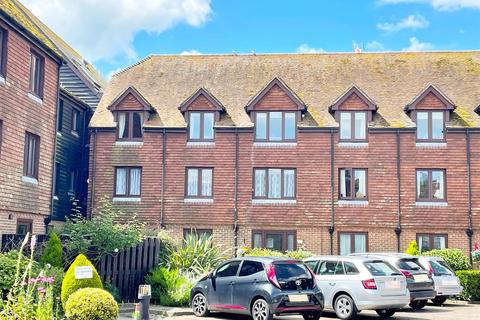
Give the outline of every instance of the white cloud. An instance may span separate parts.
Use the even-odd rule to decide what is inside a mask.
[[[445,11],[456,10],[466,8],[476,9],[480,9],[480,0],[379,0],[380,3],[387,4],[410,3],[422,3],[430,5],[436,9],[441,11]]]
[[[409,15],[409,16],[395,23],[381,23],[377,24],[377,28],[383,31],[392,32],[399,31],[405,29],[416,29],[425,28],[429,26],[429,21],[421,15]]]
[[[424,51],[428,51],[433,50],[433,46],[434,47],[431,43],[424,42],[420,42],[416,37],[412,37],[409,39],[409,43],[410,43],[408,47],[402,49],[402,51],[413,52]]]
[[[185,50],[181,52],[180,55],[202,55],[202,53],[197,50]]]
[[[383,44],[375,40],[374,41],[368,42],[366,45],[366,49],[370,51],[385,51],[385,48]]]
[[[325,52],[325,50],[321,48],[313,48],[311,47],[307,44],[301,44],[296,50],[297,53],[321,53]]]
[[[101,0],[24,0],[23,3],[46,24],[86,58],[91,61],[106,60],[111,60],[124,55],[131,59],[136,59],[137,55],[133,46],[133,42],[136,34],[141,31],[158,34],[178,24],[183,23],[196,27],[200,26],[209,20],[212,12],[209,0]]]

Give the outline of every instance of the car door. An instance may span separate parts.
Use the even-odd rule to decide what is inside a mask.
[[[335,273],[337,265],[340,262],[337,260],[323,260],[325,261],[320,261],[317,267],[317,283],[322,292],[324,296],[325,302],[325,308],[332,308],[332,297],[333,299],[332,293],[334,289],[336,282]]]
[[[209,306],[213,309],[217,309],[221,310],[228,309],[232,306],[233,302],[233,288],[241,261],[239,260],[235,260],[226,263],[220,266],[216,271],[212,280],[212,284],[213,290],[210,291],[209,302]]]
[[[266,281],[266,278],[263,263],[256,261],[244,260],[241,266],[239,274],[237,278],[233,287],[233,303],[234,307],[241,311],[245,311],[249,309],[250,301],[254,294],[261,284],[262,282]]]

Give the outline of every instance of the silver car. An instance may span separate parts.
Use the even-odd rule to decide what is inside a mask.
[[[351,256],[321,256],[305,259],[305,263],[315,272],[317,283],[324,295],[325,309],[333,309],[339,319],[353,319],[360,310],[375,310],[383,318],[391,317],[396,311],[410,302],[410,297],[405,276],[391,265],[382,259]]]
[[[423,256],[419,258],[420,264],[431,273],[434,283],[436,293],[436,297],[431,300],[434,305],[440,306],[445,302],[448,297],[460,294],[463,288],[460,284],[459,278],[457,277],[452,269],[445,260],[439,257],[431,257]]]

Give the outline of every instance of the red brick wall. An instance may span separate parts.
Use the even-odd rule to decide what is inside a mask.
[[[42,106],[35,102],[28,96],[29,86],[30,49],[33,45],[15,31],[0,23],[8,32],[6,79],[5,84],[0,84],[0,117],[3,121],[3,136],[2,151],[0,157],[0,233],[16,233],[16,218],[32,219],[34,232],[39,233],[45,233],[43,218],[50,213],[50,207],[53,169],[53,161],[55,134],[58,66],[56,62],[45,55],[45,76],[43,101]],[[23,171],[25,130],[40,136],[40,156],[38,185],[33,184],[22,181]]]
[[[116,110],[143,110],[143,105],[130,93],[125,96],[125,98],[117,105]]]
[[[274,85],[258,102],[255,106],[255,110],[271,110],[273,107],[276,110],[296,110],[298,107],[282,89],[278,85]]]
[[[418,109],[442,109],[446,108],[446,106],[436,95],[431,92],[430,92],[420,101],[418,103],[416,107]]]
[[[203,111],[207,110],[211,110],[215,111],[216,109],[216,107],[202,94],[201,94],[189,105],[188,109],[191,110],[199,110]]]
[[[367,110],[368,106],[363,99],[360,98],[356,93],[352,93],[340,106],[339,109],[342,110]]]

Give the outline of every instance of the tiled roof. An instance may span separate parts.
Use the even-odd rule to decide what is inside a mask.
[[[251,127],[252,123],[245,109],[246,104],[275,77],[279,77],[307,105],[307,114],[299,125],[306,127],[334,127],[338,126],[328,109],[343,92],[356,85],[372,99],[378,107],[370,127],[410,128],[415,125],[403,109],[431,83],[456,105],[448,127],[480,127],[480,117],[473,111],[480,103],[480,50],[467,52],[366,53],[277,54],[251,55],[151,56],[113,76],[110,84],[103,96],[91,121],[91,127],[115,127],[114,119],[107,107],[120,94],[132,84],[149,101],[156,112],[146,123],[146,127],[185,127],[186,125],[178,106],[202,86],[214,95],[226,109],[217,126]]]

